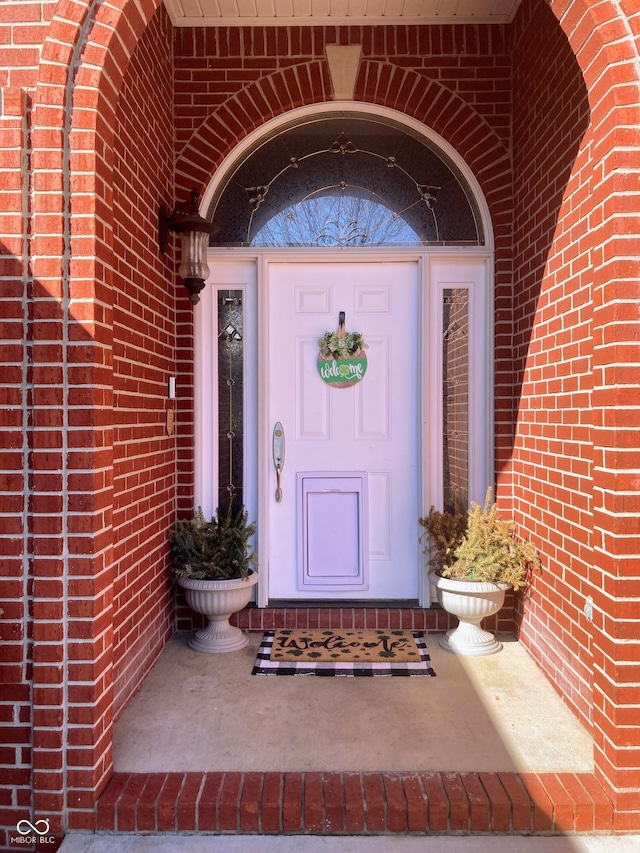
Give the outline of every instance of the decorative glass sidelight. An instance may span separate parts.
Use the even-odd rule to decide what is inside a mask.
[[[274,136],[259,142],[227,176],[211,204],[207,215],[218,227],[210,245],[269,247],[338,247],[460,245],[485,245],[482,223],[473,195],[459,171],[446,155],[426,139],[387,119],[344,114],[336,117],[314,117],[292,126],[285,126]]]
[[[443,415],[443,476],[444,510],[453,511],[457,505],[464,512],[467,506],[469,494],[469,291],[465,288],[443,290],[443,331],[442,335]]]
[[[218,439],[219,459],[218,506],[222,514],[231,506],[237,510],[243,505],[244,428],[243,423],[244,376],[243,369],[243,319],[242,290],[219,290],[218,295],[218,374],[219,380],[218,413],[219,432]]]

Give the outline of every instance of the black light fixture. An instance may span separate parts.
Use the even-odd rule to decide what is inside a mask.
[[[217,226],[203,218],[198,212],[199,194],[197,189],[191,189],[190,201],[177,204],[170,216],[165,205],[161,206],[159,214],[159,243],[161,252],[166,252],[170,230],[179,235],[181,244],[181,261],[178,271],[189,294],[190,301],[195,305],[199,302],[199,295],[210,272],[207,262],[207,251],[209,236],[217,230]]]

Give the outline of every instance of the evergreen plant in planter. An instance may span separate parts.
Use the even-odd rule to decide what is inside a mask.
[[[439,604],[448,612],[458,617],[459,625],[448,632],[439,642],[443,648],[461,655],[487,655],[499,651],[503,646],[492,634],[481,627],[482,620],[498,612],[503,605],[506,591],[511,588],[517,590],[525,586],[531,569],[541,565],[532,543],[515,539],[515,521],[499,516],[489,488],[483,507],[473,502],[466,519],[456,507],[454,512],[441,512],[432,507],[428,516],[418,520],[430,538],[425,551],[432,555],[431,564],[435,566],[435,582]]]
[[[252,552],[249,540],[255,531],[255,524],[248,522],[248,515],[243,507],[234,513],[231,508],[223,515],[218,510],[210,522],[206,520],[200,507],[191,521],[180,521],[169,535],[172,557],[170,572],[177,584],[185,590],[187,602],[194,611],[204,614],[209,619],[208,626],[196,632],[189,640],[189,646],[198,652],[217,653],[234,651],[247,645],[248,637],[238,628],[229,624],[230,616],[244,608],[250,600],[252,588],[258,580],[258,573],[250,567],[258,562]]]

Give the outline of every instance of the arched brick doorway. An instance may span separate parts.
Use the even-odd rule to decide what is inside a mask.
[[[33,345],[33,418],[41,417],[26,471],[34,484],[43,473],[56,480],[43,503],[32,502],[28,515],[32,532],[27,559],[33,593],[33,684],[29,712],[33,728],[35,812],[58,815],[75,827],[90,826],[95,796],[109,778],[113,693],[113,584],[133,567],[127,554],[114,563],[113,285],[118,276],[136,281],[135,295],[159,287],[156,304],[174,305],[174,267],[152,258],[155,206],[171,192],[162,173],[149,169],[146,176],[154,188],[120,223],[136,221],[149,254],[140,285],[127,263],[114,262],[112,166],[118,103],[133,105],[136,94],[124,95],[123,82],[137,44],[147,36],[157,4],[127,4],[119,14],[104,6],[77,3],[54,14],[43,50],[29,147],[35,176],[32,198],[32,340],[38,340],[35,322],[47,322],[47,341],[55,340],[55,352]],[[637,749],[639,737],[632,664],[623,651],[638,640],[628,610],[636,592],[633,515],[637,512],[637,489],[627,476],[629,447],[618,445],[636,411],[615,404],[629,386],[625,374],[636,362],[628,304],[637,294],[637,259],[627,244],[637,238],[637,204],[625,158],[630,147],[627,129],[638,117],[637,20],[613,6],[576,1],[550,4],[581,67],[589,96],[590,116],[587,134],[570,174],[572,186],[591,172],[592,198],[573,208],[565,201],[560,219],[544,226],[550,234],[560,222],[545,275],[567,262],[591,294],[592,309],[583,309],[582,324],[589,324],[592,351],[581,352],[593,367],[593,387],[575,390],[589,393],[592,418],[583,445],[593,447],[577,491],[587,504],[571,522],[568,554],[541,531],[550,500],[568,506],[542,483],[530,490],[530,459],[541,448],[529,440],[523,411],[533,412],[539,389],[529,387],[517,418],[513,416],[511,394],[511,200],[500,177],[510,171],[504,126],[489,147],[474,123],[461,82],[443,84],[379,56],[363,61],[355,97],[400,108],[433,126],[472,162],[491,207],[502,265],[495,270],[503,334],[498,341],[498,358],[503,366],[498,421],[505,506],[511,503],[521,522],[533,527],[552,566],[548,578],[563,580],[562,595],[555,601],[550,582],[529,605],[521,635],[535,653],[541,624],[556,658],[538,655],[586,720],[592,707],[599,771],[617,805],[616,828],[637,828],[638,819],[629,749]],[[185,111],[181,117],[176,194],[195,183],[202,188],[226,151],[257,121],[295,105],[331,98],[321,55],[308,57],[309,76],[270,70],[252,95],[250,83],[208,110],[212,118],[189,127]],[[163,606],[164,532],[158,519],[149,522],[149,555],[132,561],[151,569],[151,588],[158,601],[154,649],[171,627]],[[181,464],[162,486],[186,512],[191,504],[190,409],[180,412],[185,427],[181,444],[164,451]],[[177,359],[190,363],[190,313],[179,306],[172,321]],[[533,0],[524,4],[519,15],[535,15],[542,33],[553,34],[546,8]],[[585,591],[592,592],[597,618],[587,626],[580,620]],[[132,656],[123,694],[134,688],[140,657]],[[120,417],[115,445],[125,448],[126,418]],[[165,398],[155,388],[152,410],[162,418]],[[523,387],[533,380],[523,342]],[[211,153],[194,143],[198,134],[214,140]],[[159,42],[168,35],[167,19],[154,31]],[[593,700],[583,673],[594,669]],[[120,505],[120,528],[132,523]],[[575,657],[581,660],[580,673],[569,666]],[[488,114],[478,97],[475,113]],[[625,212],[612,219],[611,205]],[[349,38],[331,31],[325,38]],[[554,521],[553,535],[564,530]]]

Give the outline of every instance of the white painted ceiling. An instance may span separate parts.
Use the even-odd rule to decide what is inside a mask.
[[[357,24],[371,25],[400,24],[412,25],[442,23],[510,23],[521,0],[163,0],[174,26],[225,26],[256,25],[267,26]]]

